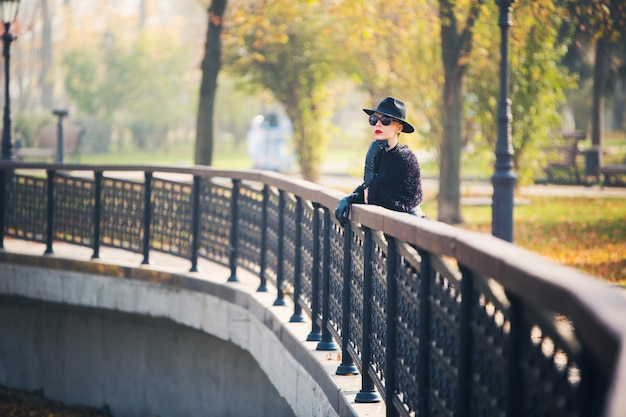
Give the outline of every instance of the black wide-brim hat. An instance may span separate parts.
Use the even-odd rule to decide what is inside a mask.
[[[414,132],[414,127],[405,120],[406,116],[406,110],[405,103],[398,99],[389,96],[380,102],[378,106],[375,110],[369,109],[363,109],[363,111],[369,115],[375,113],[390,116],[399,121],[403,126],[402,132],[406,133],[410,133]]]

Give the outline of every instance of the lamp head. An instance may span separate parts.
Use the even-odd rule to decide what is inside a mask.
[[[5,24],[10,24],[14,22],[16,18],[18,10],[20,0],[0,0],[0,12],[2,20]]]

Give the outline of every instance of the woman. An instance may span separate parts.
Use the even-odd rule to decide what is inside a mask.
[[[405,120],[406,114],[405,104],[400,100],[392,97],[388,97],[381,101],[376,109],[363,109],[365,113],[369,115],[369,122],[371,126],[374,140],[371,145],[366,156],[364,174],[364,183],[355,189],[352,193],[341,200],[335,212],[335,216],[344,227],[349,221],[350,205],[354,203],[378,205],[392,210],[409,213],[425,218],[420,206],[423,197],[421,182],[420,166],[414,154],[407,146],[398,143],[400,133],[410,133],[415,132],[413,126]]]

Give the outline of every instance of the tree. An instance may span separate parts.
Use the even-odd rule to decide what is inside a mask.
[[[463,110],[466,76],[472,45],[473,30],[484,0],[470,0],[468,4],[462,4],[463,0],[440,0],[441,42],[444,77],[442,112],[443,135],[440,150],[440,188],[438,198],[438,219],[443,222],[454,224],[463,222],[460,207],[460,165]],[[466,14],[463,23],[457,18],[464,9]]]
[[[575,78],[562,65],[558,65],[567,49],[558,36],[559,23],[566,12],[551,0],[526,0],[516,3],[514,25],[510,38],[510,95],[512,103],[512,141],[514,152],[513,161],[517,177],[517,184],[531,184],[546,162],[542,150],[555,144],[562,121],[560,110],[565,101],[565,90],[574,87]],[[474,35],[474,50],[468,71],[468,90],[470,99],[466,106],[468,148],[473,149],[472,153],[464,156],[473,160],[484,160],[493,166],[497,122],[496,118],[500,84],[494,82],[499,76],[499,54],[499,39],[493,36],[493,18],[498,13],[495,2],[486,3],[483,13],[484,18],[477,22]]]
[[[111,123],[119,98],[123,93],[123,86],[109,70],[99,65],[105,59],[96,48],[77,48],[67,53],[63,58],[63,65],[66,71],[65,80],[65,89],[67,94],[76,105],[80,113],[93,116]],[[107,80],[111,81],[110,86]]]
[[[566,24],[570,23],[569,27],[572,40],[570,47],[574,51],[587,41],[595,46],[593,66],[593,75],[591,123],[591,142],[595,149],[601,147],[603,132],[604,99],[607,93],[607,84],[611,71],[616,71],[611,66],[614,57],[623,47],[624,42],[623,38],[626,34],[626,2],[619,0],[570,0],[566,3],[569,11],[569,19],[563,20]]]
[[[335,76],[334,58],[342,51],[337,50],[332,33],[333,28],[325,1],[298,1],[291,2],[255,1],[240,4],[233,11],[225,39],[226,61],[229,70],[245,78],[258,87],[271,91],[275,98],[282,103],[293,124],[296,155],[304,178],[313,181],[318,180],[322,149],[328,138],[328,119],[330,108],[326,83]]]
[[[171,128],[186,124],[192,111],[191,93],[195,91],[191,83],[185,82],[186,63],[190,60],[191,51],[185,46],[175,45],[170,37],[164,34],[150,33],[146,28],[131,48],[116,61],[116,67],[124,88],[119,105],[123,113],[117,116],[118,122],[130,128],[135,144],[141,148],[157,148],[166,142],[168,132]]]
[[[401,140],[415,149],[438,146],[440,131],[440,110],[442,75],[440,56],[441,49],[438,37],[439,26],[437,16],[437,9],[429,0],[416,0],[409,2],[398,0],[363,0],[341,2],[332,9],[333,16],[342,23],[335,25],[334,34],[341,40],[338,44],[342,51],[334,65],[339,68],[369,94],[371,101],[362,106],[374,106],[388,94],[399,98],[406,102],[408,111],[407,118],[418,128],[415,134],[404,136]]]
[[[122,46],[111,37],[107,38],[109,44],[102,48],[84,47],[75,49],[66,54],[63,61],[65,69],[65,87],[68,95],[77,107],[81,116],[91,116],[110,125],[116,124],[130,129],[136,144],[140,147],[156,147],[163,142],[168,129],[183,124],[190,111],[192,85],[184,83],[185,65],[190,60],[188,48],[175,45],[170,37],[163,34],[144,31],[137,41],[129,45]]]
[[[52,67],[52,17],[49,8],[48,0],[40,0],[40,5],[42,13],[42,21],[41,44],[40,53],[41,61],[41,65],[39,77],[39,84],[41,87],[41,103],[42,107],[48,110],[53,109],[53,96],[54,84],[51,79],[50,74]]]
[[[15,84],[16,89],[12,87],[12,95],[16,111],[15,115],[36,112],[44,110],[47,114],[52,107],[53,75],[51,26],[55,16],[49,8],[49,1],[39,0],[31,2],[23,2],[19,5],[19,9],[16,21],[10,28],[11,32],[19,39],[11,45],[11,82]]]
[[[203,165],[212,165],[214,138],[214,109],[218,75],[221,67],[222,53],[221,35],[224,21],[224,14],[229,0],[212,0],[211,5],[207,10],[208,18],[208,25],[204,57],[202,63],[202,76],[196,126],[195,163]]]

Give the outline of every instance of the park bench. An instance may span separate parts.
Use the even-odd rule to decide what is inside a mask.
[[[626,186],[626,157],[622,164],[615,164],[604,166],[599,167],[599,173],[601,177],[601,186],[609,185],[610,186]]]
[[[586,140],[586,133],[581,131],[577,131],[570,133],[562,134],[563,144],[552,147],[548,151],[557,155],[557,159],[546,166],[543,170],[546,174],[548,183],[561,183],[561,182],[581,184],[581,175],[577,160],[577,156],[583,153],[581,141]]]
[[[38,160],[51,161],[56,159],[58,154],[57,146],[58,140],[58,127],[55,125],[46,125],[41,128],[38,133],[38,147],[28,148],[16,148],[15,153],[16,159],[20,161],[27,160]],[[81,139],[85,132],[85,128],[80,125],[70,125],[63,128],[63,152],[64,156],[72,155],[76,154],[79,149]]]

